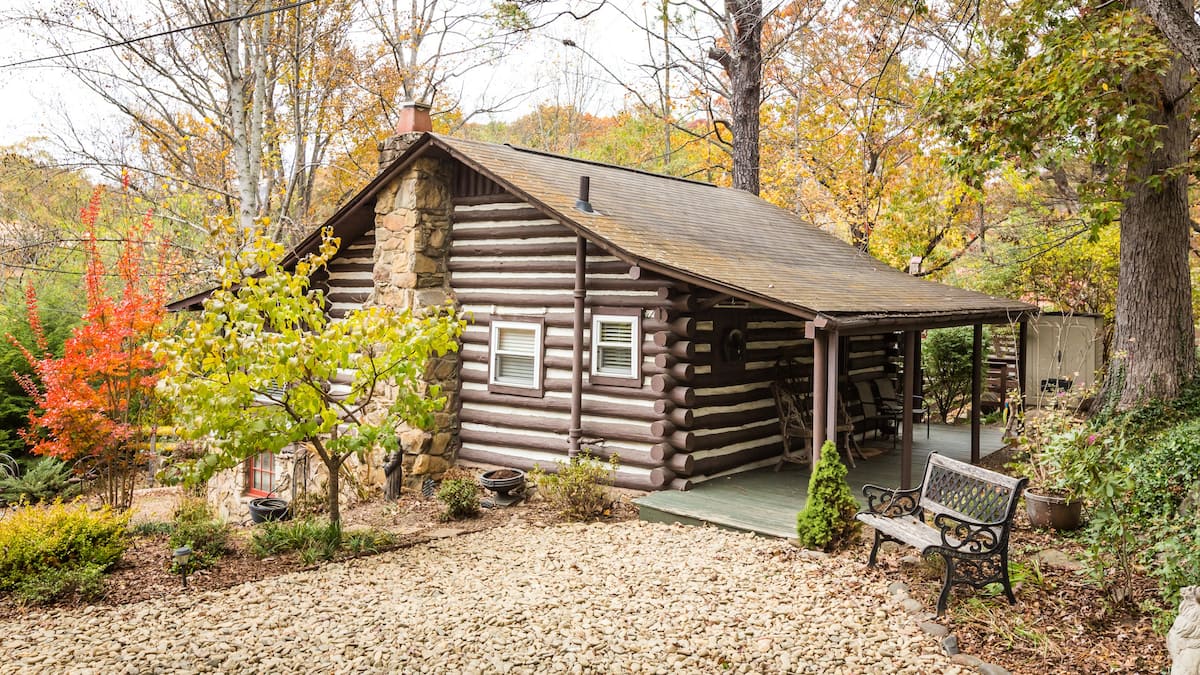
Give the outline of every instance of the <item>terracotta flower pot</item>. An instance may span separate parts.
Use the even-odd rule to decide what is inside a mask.
[[[1040,494],[1027,490],[1024,494],[1027,514],[1032,525],[1041,528],[1051,528],[1061,531],[1074,530],[1082,526],[1082,502],[1054,495]]]

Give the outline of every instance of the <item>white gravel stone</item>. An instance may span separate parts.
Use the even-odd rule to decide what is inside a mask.
[[[592,672],[869,673],[968,673],[943,654],[935,638],[923,634],[903,612],[895,611],[886,584],[865,579],[860,566],[843,560],[806,558],[784,542],[724,531],[633,522],[549,527],[507,526],[231,588],[121,606],[52,610],[0,622],[0,673],[119,672],[588,673]]]

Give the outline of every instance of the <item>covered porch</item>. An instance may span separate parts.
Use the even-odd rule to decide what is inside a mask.
[[[670,490],[650,493],[633,501],[639,506],[641,520],[698,525],[707,524],[782,538],[794,538],[796,515],[804,506],[810,474],[809,466],[786,463],[778,473],[771,466],[714,478],[698,483],[689,491]],[[951,426],[932,424],[928,439],[920,426],[912,437],[912,460],[918,475],[929,452],[938,452],[963,461],[972,461],[972,429],[970,425]],[[858,460],[856,468],[850,468],[848,478],[855,496],[861,499],[861,487],[868,483],[890,486],[898,486],[904,453],[898,448],[892,451],[890,440],[873,444],[885,452],[868,460]],[[983,426],[979,431],[980,457],[985,456],[1004,447],[1001,426]]]

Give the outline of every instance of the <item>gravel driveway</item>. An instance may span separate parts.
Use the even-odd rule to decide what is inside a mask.
[[[941,654],[935,639],[920,632],[904,611],[891,611],[885,582],[865,580],[861,564],[804,558],[784,542],[722,531],[631,522],[543,527],[511,525],[228,589],[116,607],[93,607],[49,612],[0,623],[0,672],[184,673],[189,672],[370,672],[407,673],[652,672],[966,673]]]

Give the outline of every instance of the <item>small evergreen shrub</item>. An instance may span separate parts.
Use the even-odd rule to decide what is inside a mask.
[[[805,508],[797,515],[797,535],[799,544],[804,547],[831,550],[846,546],[858,529],[858,522],[854,519],[859,506],[853,496],[846,478],[848,473],[833,442],[827,440],[822,447],[820,458],[815,467],[810,478]]]
[[[456,520],[472,517],[478,514],[479,508],[479,485],[471,478],[451,478],[442,482],[435,496],[446,507],[441,516],[443,520]]]
[[[587,520],[604,514],[612,503],[607,486],[612,484],[613,475],[618,467],[618,458],[614,454],[607,463],[600,461],[585,450],[565,462],[559,462],[557,473],[548,473],[536,468],[530,474],[547,501],[567,520]]]
[[[188,566],[191,570],[208,568],[229,551],[230,526],[214,516],[206,500],[200,497],[187,496],[180,501],[173,514],[173,525],[168,544],[174,549],[185,545],[192,549],[193,554]]]
[[[56,498],[69,498],[79,492],[79,483],[74,480],[70,466],[57,458],[45,457],[34,461],[25,472],[18,476],[8,476],[0,477],[0,503],[38,503],[50,501]]]
[[[94,512],[81,502],[69,504],[56,502],[48,506],[28,506],[20,508],[0,521],[0,592],[11,592],[23,602],[46,603],[75,592],[86,598],[96,597],[101,591],[103,574],[113,566],[125,550],[129,513],[117,513],[106,507]]]

